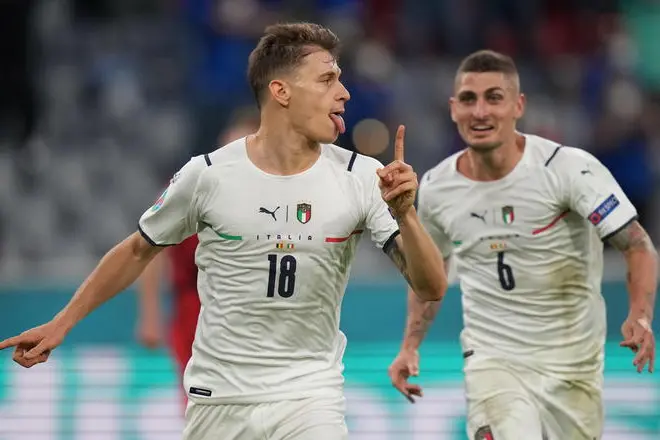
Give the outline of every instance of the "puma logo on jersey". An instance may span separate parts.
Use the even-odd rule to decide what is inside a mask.
[[[259,213],[263,213],[271,215],[274,220],[277,221],[276,214],[275,216],[276,211],[281,207],[279,206],[277,206],[273,211],[268,210],[267,208],[261,207],[259,209]]]
[[[475,218],[477,218],[481,220],[485,223],[486,223],[485,216],[487,212],[488,211],[483,211],[485,212],[481,215],[478,214],[473,212],[470,213],[470,217]]]
[[[591,171],[588,169],[584,169],[586,170],[581,170],[581,174],[584,175],[589,174],[593,175]]]

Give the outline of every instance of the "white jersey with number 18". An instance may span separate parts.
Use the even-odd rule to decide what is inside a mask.
[[[479,182],[468,179],[457,171],[458,152],[427,172],[422,179],[419,194],[419,210],[422,221],[446,257],[452,254],[462,293],[464,325],[461,340],[465,351],[471,350],[518,360],[530,366],[565,379],[585,377],[602,372],[603,352],[606,327],[604,302],[601,293],[603,241],[638,217],[636,211],[609,171],[589,153],[579,149],[562,146],[537,136],[525,135],[526,145],[522,158],[512,172],[498,181]]]
[[[208,155],[195,157],[176,174],[166,192],[140,219],[139,226],[144,237],[155,245],[175,245],[196,232],[200,241],[196,254],[201,309],[191,359],[185,372],[184,383],[191,400],[206,403],[256,403],[342,392],[342,356],[346,341],[339,329],[340,306],[358,241],[366,229],[377,246],[383,247],[397,235],[398,227],[380,196],[376,170],[381,164],[374,159],[356,154],[333,145],[323,145],[320,157],[312,167],[300,174],[289,176],[270,175],[257,168],[248,158],[245,139],[240,139]]]

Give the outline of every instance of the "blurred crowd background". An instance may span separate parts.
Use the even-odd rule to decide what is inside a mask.
[[[112,245],[134,230],[139,216],[153,202],[170,175],[192,155],[214,150],[219,135],[235,125],[255,117],[253,99],[245,78],[247,56],[268,23],[305,19],[329,25],[343,40],[342,75],[353,96],[346,113],[347,131],[337,143],[388,162],[391,156],[391,135],[399,122],[407,125],[407,159],[420,174],[463,146],[448,116],[447,100],[452,90],[452,78],[460,59],[476,49],[491,48],[515,57],[529,105],[521,130],[541,134],[559,142],[589,150],[608,166],[639,210],[643,222],[657,241],[659,237],[657,182],[660,170],[660,59],[654,46],[660,35],[660,2],[649,0],[619,2],[608,0],[147,0],[1,0],[0,5],[0,193],[0,280],[80,280]],[[374,252],[363,251],[355,269],[368,277],[384,263]]]

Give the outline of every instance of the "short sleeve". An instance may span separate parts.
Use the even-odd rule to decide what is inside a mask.
[[[169,185],[155,202],[141,217],[138,223],[139,231],[147,241],[153,245],[162,246],[177,244],[196,233],[198,210],[196,206],[198,180],[201,173],[207,166],[202,156],[193,158],[176,173],[171,180]]]
[[[427,185],[428,179],[427,175],[422,177],[418,192],[417,208],[420,221],[431,237],[445,259],[451,255],[452,251],[452,243],[449,237],[438,222],[438,219],[433,216],[427,193],[428,189]]]
[[[566,192],[569,208],[573,211],[578,213],[595,226],[601,239],[605,240],[625,226],[637,218],[637,211],[607,168],[593,156],[585,151],[563,146],[566,151],[560,152],[571,156],[569,160],[564,160],[563,173],[570,173],[562,179],[569,185]]]
[[[373,158],[364,156],[359,156],[361,160],[354,167],[354,172],[359,173],[362,181],[365,186],[365,210],[366,214],[365,223],[365,227],[371,232],[371,239],[378,248],[385,248],[398,235],[399,231],[398,224],[390,212],[387,203],[382,199],[378,183],[378,177],[375,171],[383,165],[379,161]]]

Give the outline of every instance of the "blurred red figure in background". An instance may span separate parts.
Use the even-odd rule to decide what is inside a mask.
[[[197,235],[194,235],[181,243],[168,249],[157,256],[145,270],[139,281],[139,318],[137,330],[137,338],[142,345],[149,348],[157,348],[166,340],[176,363],[178,376],[182,377],[187,364],[192,354],[192,344],[194,339],[200,307],[200,301],[197,290],[197,269],[195,261],[195,254],[198,243]],[[223,145],[254,132],[258,127],[258,114],[247,111],[238,113],[228,128],[219,138],[219,144]],[[167,331],[163,332],[164,322],[160,298],[162,291],[161,285],[166,273],[169,273],[169,279],[173,295],[172,312]]]

